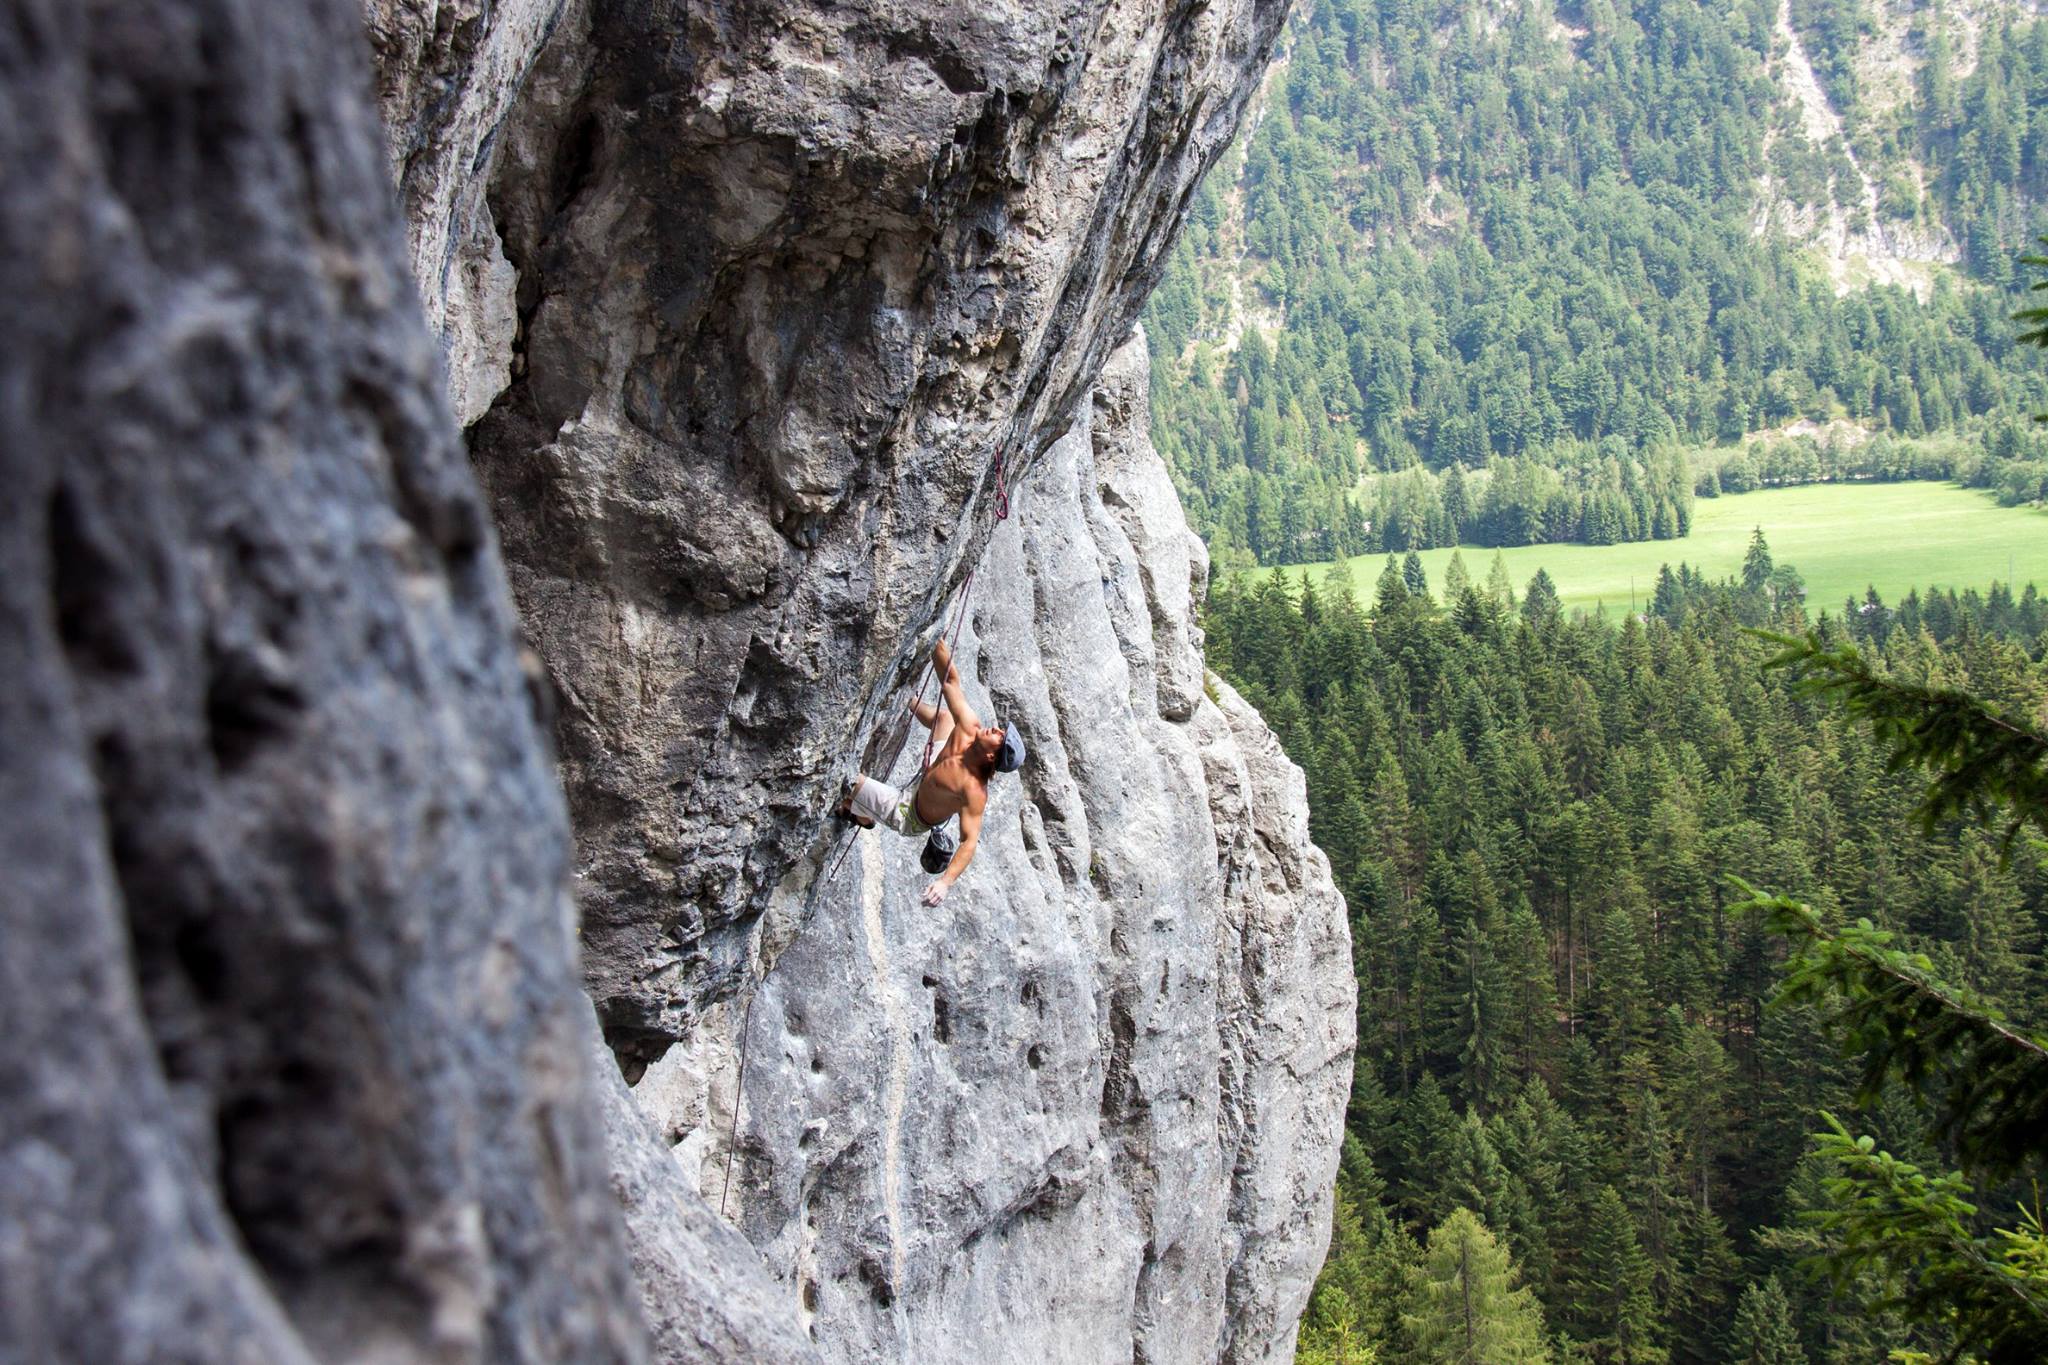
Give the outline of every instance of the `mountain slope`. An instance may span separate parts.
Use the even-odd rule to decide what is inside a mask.
[[[1826,87],[1848,44],[1831,18],[1756,2],[1727,10],[1683,0],[1588,6],[1506,5],[1441,15],[1418,6],[1322,0],[1292,28],[1292,58],[1233,185],[1208,187],[1148,314],[1157,354],[1157,438],[1219,562],[1287,561],[1466,537],[1499,543],[1664,536],[1683,532],[1696,475],[1669,454],[1806,418],[1912,439],[1934,430],[2014,431],[1998,459],[2025,445],[2024,412],[2048,399],[2037,360],[2010,345],[2010,255],[2027,239],[2047,162],[2030,121],[2048,84],[2048,27],[2010,16],[1969,29],[1979,61],[1963,75],[1927,59],[1883,88],[1927,86],[1896,104],[1844,103]],[[1285,321],[1243,345],[1234,300],[1247,295]],[[1485,490],[1504,471],[1497,518],[1479,514]],[[1389,476],[1417,465],[1466,477]]]

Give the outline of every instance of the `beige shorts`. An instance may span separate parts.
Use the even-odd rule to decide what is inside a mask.
[[[851,797],[849,809],[854,816],[891,829],[906,836],[915,837],[927,833],[929,828],[916,814],[916,799],[921,775],[901,790],[871,778],[861,778]]]

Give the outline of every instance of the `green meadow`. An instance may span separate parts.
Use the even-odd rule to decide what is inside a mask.
[[[1987,494],[1944,482],[1819,484],[1696,500],[1691,534],[1681,539],[1600,546],[1564,544],[1517,547],[1500,550],[1518,593],[1539,568],[1549,571],[1567,611],[1604,608],[1612,615],[1647,602],[1661,564],[1687,562],[1716,579],[1738,574],[1752,530],[1761,525],[1775,561],[1795,567],[1807,583],[1809,610],[1838,612],[1844,599],[1874,585],[1889,603],[1910,589],[1937,586],[1985,589],[1993,580],[2048,587],[2048,511],[2000,507]],[[1360,555],[1350,562],[1356,591],[1369,595],[1385,557]],[[1483,583],[1496,550],[1465,545],[1460,551],[1473,580]],[[1440,592],[1450,548],[1421,552],[1433,592]],[[1319,584],[1331,565],[1305,566]]]

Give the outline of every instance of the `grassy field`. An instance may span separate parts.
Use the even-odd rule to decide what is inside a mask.
[[[1604,608],[1613,615],[1648,601],[1660,565],[1685,561],[1715,579],[1738,574],[1753,527],[1762,526],[1775,562],[1796,567],[1807,584],[1809,609],[1839,612],[1843,599],[1873,584],[1888,602],[1931,585],[1986,588],[1992,580],[2048,585],[2048,511],[1999,507],[1987,494],[1944,483],[1916,482],[1885,484],[1834,484],[1772,490],[1695,501],[1693,529],[1685,539],[1594,547],[1574,544],[1519,547],[1500,550],[1518,593],[1539,567],[1548,570],[1568,611]],[[1369,595],[1385,557],[1364,555],[1351,561],[1356,590]],[[1495,550],[1468,546],[1461,551],[1473,580],[1484,582]],[[1433,592],[1439,592],[1451,549],[1421,552]],[[1328,564],[1306,566],[1319,583]]]

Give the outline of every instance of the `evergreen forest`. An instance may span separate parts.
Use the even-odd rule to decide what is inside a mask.
[[[2043,1002],[2048,1000],[2048,851],[1986,815],[1974,787],[1932,804],[1918,763],[1895,763],[1897,733],[1767,662],[1796,634],[1875,671],[1858,686],[1975,707],[2000,745],[2019,735],[2031,808],[2042,810],[2040,734],[2001,717],[2039,717],[2048,698],[2048,606],[2031,587],[1843,603],[1814,621],[1759,534],[1740,577],[1713,583],[1683,565],[1666,574],[1643,617],[1564,619],[1545,574],[1520,587],[1455,559],[1441,584],[1390,555],[1376,585],[1281,577],[1217,582],[1206,613],[1211,664],[1261,709],[1307,776],[1312,827],[1351,909],[1360,1036],[1329,1254],[1302,1325],[1303,1362],[1636,1362],[1846,1365],[1877,1360],[2039,1360],[2048,1262],[2038,1235]],[[1957,1057],[1971,1028],[2022,1053],[2024,1081],[1972,1064],[1973,1092],[1947,1109],[1922,1102],[1932,1062],[1913,1052],[1915,1030]],[[1880,969],[1851,1038],[1825,980],[1851,982],[1847,960],[1794,954],[1787,923]],[[1975,1162],[1963,1111],[2018,1094],[2034,1107],[2007,1121],[2005,1157]],[[1902,1070],[1868,1065],[1882,1010],[1918,1010],[1887,1046]],[[1739,879],[1792,897],[1773,916],[1739,908]],[[1953,748],[1973,733],[1968,722],[1919,727]],[[1969,1293],[1989,1283],[1986,1328],[1968,1316]],[[1974,759],[1974,783],[2003,759]]]
[[[1155,435],[1196,525],[1224,569],[1444,545],[1674,539],[1687,531],[1693,498],[1772,482],[1832,478],[1954,478],[2028,502],[2048,491],[2048,436],[2026,419],[2048,403],[2041,357],[2011,335],[2016,251],[2040,232],[2048,168],[2048,22],[1992,5],[1919,6],[1869,0],[1666,0],[1456,4],[1411,0],[1305,0],[1255,122],[1201,190],[1187,229],[1148,308]],[[1826,259],[1813,242],[1831,222],[1875,258]],[[1816,129],[1794,92],[1800,72],[1820,84],[1832,124]],[[1899,47],[1890,68],[1868,56]]]

